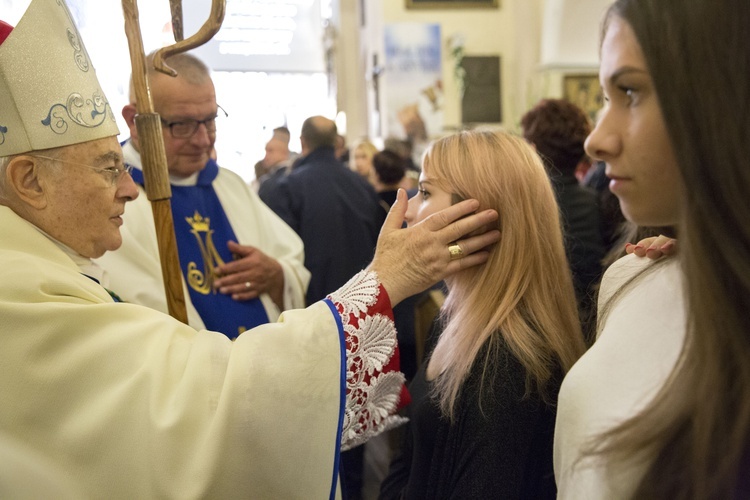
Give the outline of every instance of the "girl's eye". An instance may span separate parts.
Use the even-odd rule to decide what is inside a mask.
[[[422,197],[423,199],[427,199],[429,196],[429,192],[425,190],[420,188],[418,191]]]
[[[628,105],[631,105],[635,103],[637,98],[637,91],[633,88],[625,86],[621,86],[619,89],[626,97]]]

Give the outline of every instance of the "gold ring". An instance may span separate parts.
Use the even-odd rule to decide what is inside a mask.
[[[251,287],[251,282],[247,281],[246,283],[245,281],[245,287],[248,289],[252,288]]]
[[[462,258],[463,254],[463,250],[457,242],[454,242],[448,246],[448,248],[450,255],[450,259],[451,261],[456,260]]]

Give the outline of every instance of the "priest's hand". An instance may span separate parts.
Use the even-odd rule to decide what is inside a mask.
[[[281,310],[283,310],[284,275],[282,267],[278,261],[267,255],[257,248],[250,246],[242,245],[230,240],[227,244],[229,249],[235,257],[234,261],[226,263],[216,268],[216,274],[221,277],[215,281],[214,286],[221,294],[230,294],[234,300],[241,301],[253,299],[264,293],[268,294]]]
[[[396,202],[392,207],[380,233],[374,260],[368,268],[376,272],[393,305],[408,297],[425,289],[457,271],[486,262],[489,254],[486,248],[499,240],[500,232],[496,229],[485,231],[485,227],[498,219],[497,211],[490,210],[474,213],[480,205],[476,200],[466,200],[431,215],[411,228],[401,229],[409,203],[405,191],[400,188]]]

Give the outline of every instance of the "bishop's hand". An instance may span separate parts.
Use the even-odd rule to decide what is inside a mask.
[[[380,233],[374,259],[369,268],[376,272],[393,305],[408,297],[425,289],[457,271],[486,262],[490,253],[485,249],[499,240],[500,232],[495,229],[481,233],[482,229],[497,220],[498,214],[493,209],[475,213],[480,204],[475,200],[466,200],[451,206],[432,215],[410,228],[402,229],[408,202],[405,190],[399,189],[396,203],[392,207]]]

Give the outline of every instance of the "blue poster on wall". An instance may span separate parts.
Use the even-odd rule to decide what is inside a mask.
[[[443,128],[443,96],[441,50],[441,30],[439,24],[408,23],[394,23],[384,25],[385,49],[385,66],[383,91],[384,111],[386,115],[386,135],[411,139],[416,146],[441,133]]]

